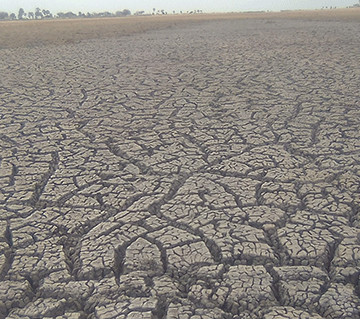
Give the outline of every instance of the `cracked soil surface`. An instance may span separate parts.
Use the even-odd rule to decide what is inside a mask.
[[[317,319],[360,318],[359,278],[360,266],[360,65],[360,25],[358,21],[267,19],[213,21],[132,35],[127,37],[88,40],[80,43],[0,50],[0,318],[15,318],[238,319],[312,318]]]

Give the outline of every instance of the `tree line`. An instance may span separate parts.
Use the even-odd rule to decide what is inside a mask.
[[[113,13],[106,11],[105,12],[93,13],[88,12],[86,13],[79,12],[76,14],[70,11],[68,12],[59,12],[54,15],[48,10],[37,7],[34,12],[28,12],[26,13],[24,9],[20,7],[18,14],[13,13],[9,14],[6,12],[0,11],[0,20],[35,20],[42,19],[65,18],[90,18],[113,17],[123,17],[131,15],[131,11],[127,9]],[[164,9],[158,10],[157,11],[154,7],[151,13],[153,15],[166,15],[167,13]],[[202,10],[195,10],[191,11],[187,11],[186,14],[191,14],[202,13]],[[136,15],[144,15],[146,11],[138,11],[133,14]],[[174,10],[172,14],[177,14]],[[178,13],[182,14],[183,12],[181,11]]]
[[[131,15],[130,10],[126,9],[120,11],[116,11],[115,14],[110,12],[104,11],[106,12],[93,13],[87,12],[86,14],[78,11],[78,15],[72,12],[59,12],[54,15],[48,10],[37,7],[34,12],[28,12],[26,13],[24,9],[20,8],[17,15],[14,13],[9,14],[3,11],[0,11],[0,20],[23,20],[27,19],[36,20],[42,19],[65,18],[88,18],[111,17],[122,17],[126,16]]]

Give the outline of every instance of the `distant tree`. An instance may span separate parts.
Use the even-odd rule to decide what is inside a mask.
[[[77,15],[71,12],[68,12],[64,14],[63,17],[66,18],[77,18]]]
[[[92,18],[92,14],[89,12],[87,12],[86,17],[87,18]]]
[[[97,17],[112,17],[116,16],[114,14],[107,11],[103,12],[101,12],[96,14]]]
[[[182,11],[180,11],[180,14],[182,14]]]
[[[23,8],[21,8],[19,9],[18,18],[20,20],[22,20],[24,15],[25,15],[25,12]]]
[[[38,7],[37,6],[35,13],[35,19],[42,19],[43,17],[43,15],[40,8]]]
[[[52,13],[48,10],[43,9],[42,12],[44,18],[52,18],[53,17]]]
[[[131,11],[127,9],[122,10],[124,11],[116,11],[116,12],[115,16],[120,17],[122,17],[126,16],[131,15]],[[137,15],[139,15],[144,13],[144,11],[138,11],[134,14]]]
[[[4,19],[8,18],[8,13],[6,12],[0,12],[0,20],[6,20]]]
[[[15,13],[11,13],[10,16],[11,21],[12,20],[16,20],[16,16]]]
[[[32,12],[28,12],[28,16],[30,19],[34,19],[34,13]]]
[[[173,14],[175,14],[175,10],[173,10]]]

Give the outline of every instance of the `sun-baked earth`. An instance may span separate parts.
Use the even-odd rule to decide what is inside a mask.
[[[360,9],[297,12],[153,17],[134,17],[119,19],[0,22],[0,318],[14,318],[239,319],[341,319],[360,318],[360,89]]]

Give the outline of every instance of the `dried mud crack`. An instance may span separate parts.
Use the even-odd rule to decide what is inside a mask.
[[[360,108],[359,23],[354,21],[301,19],[224,19],[138,34],[127,37],[89,40],[80,43],[0,50],[1,81],[0,86],[0,318],[51,318],[236,319],[312,318],[319,319],[339,319],[360,318],[359,276],[360,272]]]

